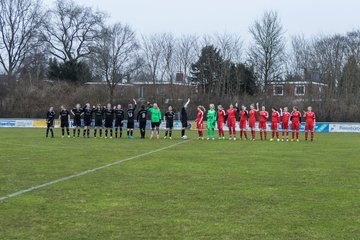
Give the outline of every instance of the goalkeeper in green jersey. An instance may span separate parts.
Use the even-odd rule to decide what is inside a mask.
[[[215,130],[215,123],[217,118],[217,114],[215,110],[215,106],[214,104],[210,104],[209,106],[210,108],[207,112],[207,130],[208,136],[207,140],[210,140],[210,134],[213,141],[214,140]]]

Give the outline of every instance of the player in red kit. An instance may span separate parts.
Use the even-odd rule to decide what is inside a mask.
[[[247,136],[246,127],[248,116],[248,111],[247,111],[245,106],[243,104],[241,107],[241,110],[239,114],[240,123],[239,121],[240,133],[240,140],[242,140],[243,134],[246,140],[247,140]]]
[[[256,110],[254,104],[252,104],[250,105],[250,109],[248,113],[249,123],[249,127],[251,131],[252,137],[253,142],[255,139],[255,129],[256,117],[257,113],[259,110],[259,105],[260,104],[256,103]]]
[[[196,123],[196,127],[198,131],[198,138],[199,140],[203,140],[203,117],[205,110],[206,109],[202,106],[198,106],[197,110],[198,110],[197,116],[195,121]]]
[[[224,134],[223,126],[225,122],[225,119],[226,113],[222,106],[223,105],[219,105],[218,107],[217,118],[217,124],[218,128],[219,140],[223,140],[225,139]]]
[[[290,141],[294,141],[295,135],[296,133],[296,141],[299,141],[299,135],[300,125],[301,113],[299,112],[297,107],[293,107],[293,112],[292,110],[290,119],[292,123],[292,140]]]
[[[263,134],[264,136],[264,140],[266,140],[267,136],[266,127],[266,123],[269,116],[268,112],[266,110],[265,106],[262,106],[262,108],[260,112],[259,113],[259,126],[258,126],[260,133],[260,139],[263,140]]]
[[[288,107],[284,107],[284,110],[280,108],[280,114],[282,118],[282,141],[284,141],[285,137],[285,133],[286,135],[286,141],[288,141],[289,130],[289,125],[290,115],[291,115],[288,111]]]
[[[307,112],[304,111],[304,116],[306,120],[305,127],[305,139],[307,142],[308,138],[308,134],[309,130],[311,134],[311,140],[312,142],[314,138],[314,134],[315,118],[316,120],[315,114],[316,113],[312,112],[312,108],[310,105]]]
[[[280,114],[277,110],[276,107],[272,107],[271,122],[272,138],[271,137],[270,141],[273,141],[276,134],[277,141],[280,141],[279,137],[278,126],[279,122],[280,124]]]
[[[229,129],[229,140],[233,140],[232,139],[236,140],[236,129],[235,131],[236,123],[236,117],[237,109],[231,104],[229,109],[226,111],[227,115],[227,125]],[[234,138],[231,137],[233,136]]]

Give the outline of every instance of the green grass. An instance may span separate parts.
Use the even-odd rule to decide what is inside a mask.
[[[312,143],[302,141],[298,143],[284,142],[204,141],[192,140],[165,150],[145,156],[89,174],[17,196],[0,202],[0,239],[192,239],[360,239],[360,134],[316,134],[316,141]],[[175,144],[182,140],[98,139],[45,139],[43,129],[0,129],[0,197],[5,195],[50,181],[123,159]],[[195,138],[194,133],[189,133],[190,138]]]

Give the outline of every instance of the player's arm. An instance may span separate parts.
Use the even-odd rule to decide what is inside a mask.
[[[188,100],[184,105],[185,110],[190,102],[190,98],[188,98]]]

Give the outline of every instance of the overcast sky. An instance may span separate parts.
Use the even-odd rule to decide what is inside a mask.
[[[311,37],[317,34],[345,33],[360,27],[360,0],[325,0],[74,0],[83,5],[92,6],[108,13],[110,18],[109,22],[115,22],[119,21],[131,25],[138,34],[146,34],[162,32],[171,32],[177,35],[186,34],[236,33],[240,35],[246,43],[250,38],[248,31],[249,26],[267,10],[273,10],[278,12],[286,32],[287,37],[297,34],[303,33],[306,37]],[[43,0],[47,5],[52,4],[55,0]]]

